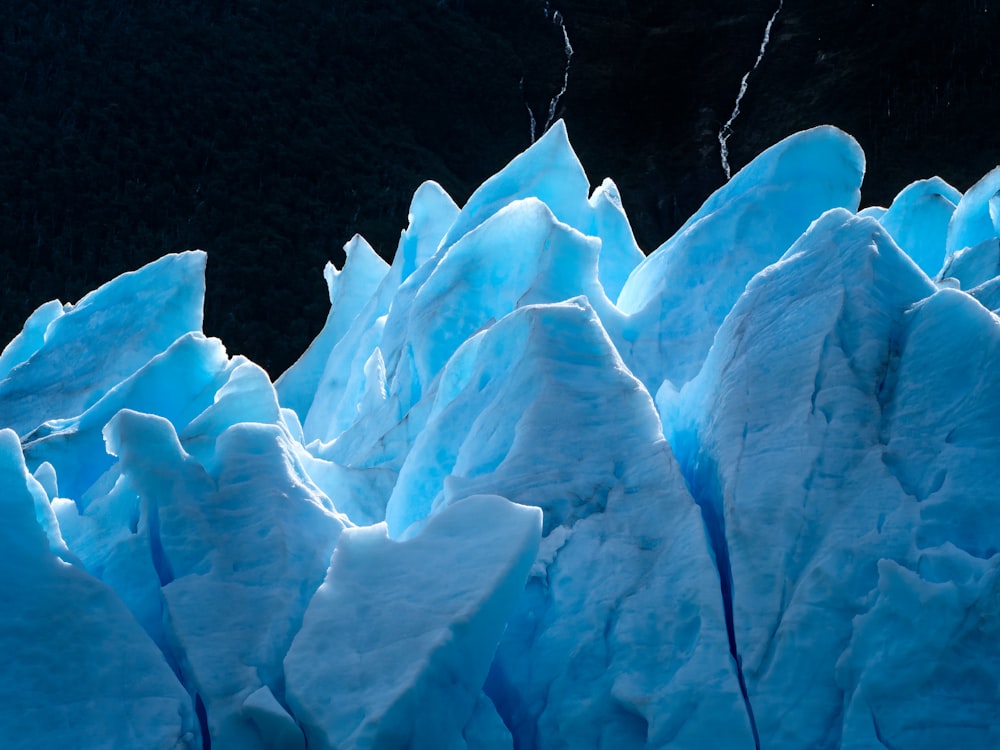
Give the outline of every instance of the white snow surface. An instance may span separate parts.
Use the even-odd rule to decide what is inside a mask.
[[[391,266],[357,235],[347,244],[345,269],[325,268],[331,306],[326,325],[296,364],[278,379],[201,332],[205,253],[173,254],[110,282],[73,305],[44,303],[0,354],[0,646],[0,734],[9,748],[282,750],[376,748],[464,750],[973,748],[1000,748],[1000,285],[1000,172],[995,169],[964,194],[936,177],[905,187],[888,208],[857,209],[865,158],[851,137],[829,126],[792,135],[746,166],[660,247],[644,258],[612,180],[592,187],[560,121],[459,206],[433,181],[417,189]]]

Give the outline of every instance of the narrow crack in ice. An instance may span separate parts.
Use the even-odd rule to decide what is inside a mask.
[[[212,745],[210,728],[205,705],[201,695],[195,692],[194,697],[196,715],[202,735],[202,750],[211,750]]]
[[[727,121],[719,131],[718,136],[722,166],[728,181],[731,177],[731,169],[728,159],[728,147],[727,142],[733,133],[732,124],[740,113],[740,103],[747,90],[749,77],[760,65],[770,39],[770,34],[773,24],[783,7],[783,0],[779,0],[779,4],[766,25],[763,37],[755,64],[743,75],[732,113]]]
[[[882,734],[879,725],[875,716],[874,711],[870,710],[870,714],[874,732],[876,739],[879,743],[881,745],[888,750],[898,750],[894,745],[889,743],[886,738]]]
[[[670,439],[671,446],[678,461],[683,479],[691,496],[700,509],[702,520],[715,561],[718,576],[729,649],[754,742],[755,750],[760,750],[760,739],[751,699],[743,670],[742,660],[736,636],[734,605],[734,588],[731,561],[725,527],[725,521],[718,469],[713,458],[702,449],[697,432],[683,433],[675,432]]]
[[[743,668],[742,658],[737,641],[735,623],[733,577],[728,544],[725,534],[725,522],[720,513],[710,512],[714,507],[709,499],[701,508],[704,521],[708,530],[709,539],[715,555],[719,579],[730,654],[736,669],[736,674],[756,750],[761,748],[757,724]]]

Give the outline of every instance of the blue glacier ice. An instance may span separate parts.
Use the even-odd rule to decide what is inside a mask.
[[[304,728],[310,748],[365,747],[407,747],[424,749],[462,747],[462,729],[471,720],[499,638],[536,557],[541,529],[541,511],[487,495],[469,497],[436,516],[421,535],[402,543],[389,539],[385,524],[346,530],[332,557],[325,581],[312,599],[302,626],[284,660],[289,702]],[[442,547],[451,550],[461,565],[440,567]],[[373,612],[393,612],[391,617],[373,618]]]
[[[904,187],[888,207],[859,208],[865,156],[852,137],[828,125],[796,134],[767,150],[724,185],[664,244],[643,256],[613,180],[592,185],[560,121],[459,205],[434,181],[417,188],[391,265],[358,235],[345,244],[346,265],[323,269],[331,309],[321,332],[293,366],[277,378],[202,332],[205,252],[179,252],[111,281],[74,304],[45,302],[0,354],[0,643],[0,734],[11,748],[282,750],[380,748],[462,750],[705,750],[842,750],[1000,746],[1000,168],[963,193],[935,176]]]
[[[0,504],[4,521],[0,528],[0,559],[2,563],[0,639],[5,656],[0,685],[0,732],[11,747],[157,748],[162,750],[202,747],[194,706],[161,652],[147,636],[110,587],[53,554],[35,506],[41,488],[27,471],[15,432],[7,429],[0,431]]]
[[[323,272],[327,282],[331,306],[326,323],[319,335],[297,362],[276,381],[275,386],[283,405],[294,410],[301,421],[305,419],[310,409],[331,350],[344,335],[373,294],[388,271],[388,266],[359,234],[344,247],[347,260],[342,271],[328,263]]]
[[[753,275],[779,259],[800,234],[825,210],[840,207],[857,210],[865,160],[858,143],[841,131],[827,125],[797,134],[775,145],[743,169],[713,195],[670,239],[648,256],[630,276],[618,298],[618,307],[629,315],[620,344],[624,359],[652,392],[668,379],[678,388],[696,375],[712,343],[715,333]]]
[[[935,276],[941,268],[946,255],[946,247],[949,225],[962,196],[958,190],[939,178],[931,178],[913,183],[902,190],[885,213],[877,218],[899,246],[930,276]]]
[[[995,239],[1000,231],[1000,165],[986,175],[966,192],[959,200],[948,228],[946,242],[946,250],[950,254],[965,248],[972,247],[991,239]]]
[[[894,476],[885,444],[889,438],[885,415],[893,395],[893,361],[907,309],[935,291],[932,283],[894,244],[878,223],[840,209],[827,212],[810,227],[780,261],[754,277],[725,321],[700,374],[677,394],[667,391],[661,401],[665,425],[675,430],[684,470],[713,527],[731,590],[734,633],[762,747],[822,747],[829,741],[840,714],[841,689],[834,679],[834,666],[850,639],[852,619],[863,612],[865,596],[876,586],[875,565],[881,557],[899,558],[909,546],[908,529],[892,521],[909,498]],[[808,725],[787,721],[790,703],[810,719]]]
[[[0,403],[4,425],[22,434],[49,419],[75,417],[98,400],[105,392],[169,347],[180,335],[201,329],[206,255],[200,251],[170,255],[109,283],[59,312],[50,302],[35,312],[22,332],[0,356],[4,366],[0,389]]]

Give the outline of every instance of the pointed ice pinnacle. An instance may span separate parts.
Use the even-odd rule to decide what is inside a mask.
[[[731,177],[731,170],[728,160],[728,150],[727,141],[733,133],[732,125],[740,112],[740,103],[747,90],[749,77],[757,68],[761,62],[770,39],[770,34],[772,26],[783,6],[783,0],[779,0],[779,4],[766,25],[763,37],[755,63],[744,75],[734,104],[734,108],[728,120],[719,131],[718,136],[722,166],[725,172],[728,181]]]

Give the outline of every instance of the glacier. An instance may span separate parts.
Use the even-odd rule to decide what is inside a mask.
[[[907,185],[888,207],[859,207],[865,155],[852,137],[828,125],[795,134],[764,152],[727,182],[666,242],[647,256],[637,246],[616,185],[608,178],[593,189],[560,121],[459,205],[435,182],[417,188],[391,265],[359,235],[347,242],[345,267],[324,269],[331,309],[323,329],[297,362],[277,378],[202,332],[205,252],[178,252],[111,281],[74,304],[44,303],[0,354],[0,645],[0,734],[9,748],[282,750],[415,748],[448,750],[669,749],[770,750],[1000,748],[1000,167],[963,193],[936,176]]]

